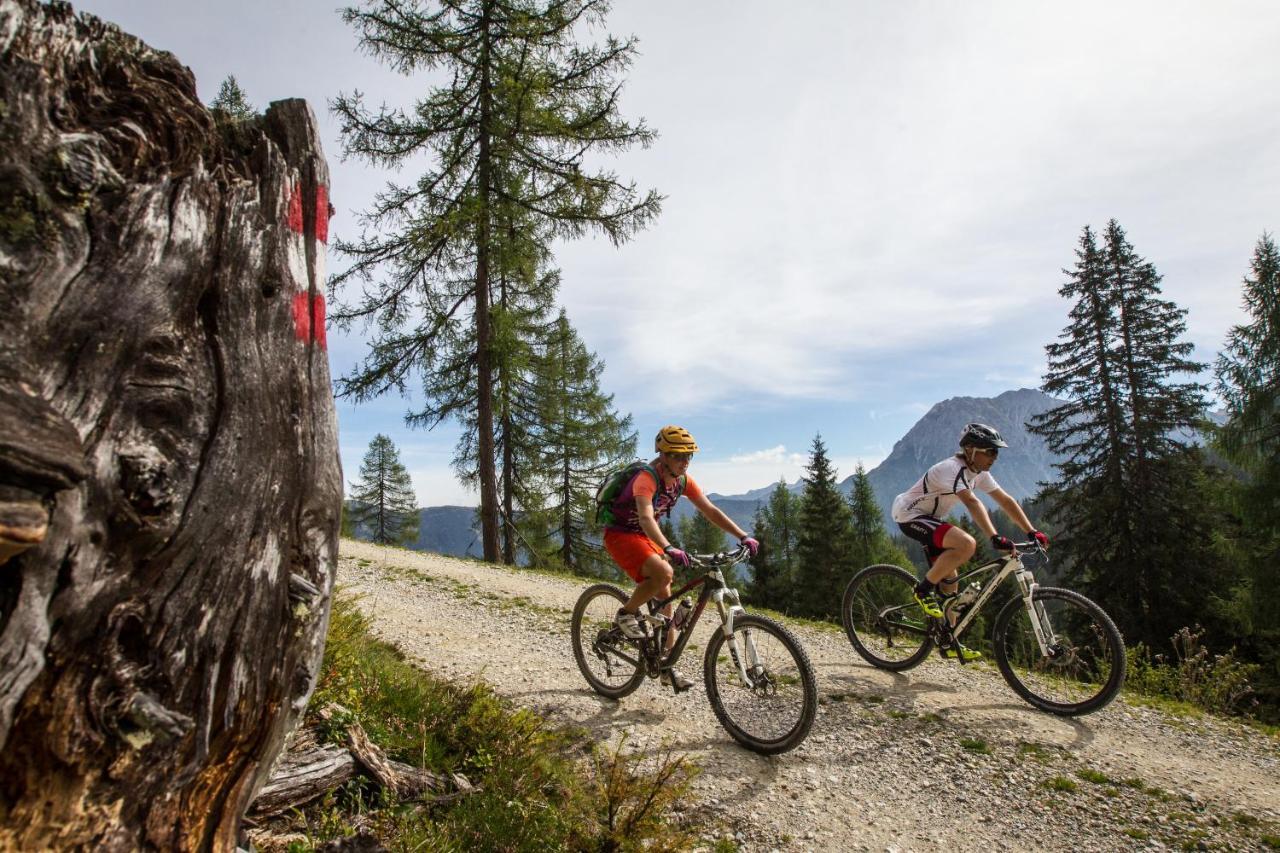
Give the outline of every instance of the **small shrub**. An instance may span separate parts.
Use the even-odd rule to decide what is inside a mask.
[[[692,844],[693,836],[667,820],[666,813],[674,804],[687,800],[691,783],[696,771],[684,757],[665,749],[647,758],[641,755],[624,753],[625,734],[614,749],[597,746],[593,751],[589,784],[595,795],[588,799],[596,805],[600,835],[593,846],[600,850],[637,850],[658,851],[683,849]]]
[[[1260,666],[1235,659],[1234,650],[1214,656],[1201,643],[1204,630],[1198,626],[1194,629],[1183,627],[1170,639],[1174,649],[1174,659],[1170,661],[1165,655],[1154,655],[1141,643],[1129,650],[1126,682],[1129,688],[1140,693],[1183,701],[1210,712],[1225,714],[1238,714],[1255,704],[1251,682],[1260,671]]]

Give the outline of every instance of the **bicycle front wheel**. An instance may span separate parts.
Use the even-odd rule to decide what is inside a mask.
[[[723,629],[718,627],[708,642],[704,660],[704,680],[711,706],[721,724],[735,740],[754,752],[767,755],[789,751],[801,743],[810,730],[817,708],[816,678],[806,652],[793,635],[782,625],[764,616],[749,614],[738,616],[734,621],[733,643],[729,642]]]
[[[581,672],[593,690],[606,697],[617,699],[630,694],[638,688],[645,676],[645,669],[640,662],[640,650],[634,642],[627,639],[615,625],[616,612],[628,597],[616,587],[604,583],[591,586],[582,593],[575,606],[571,620],[571,638],[574,656]]]
[[[851,644],[864,659],[876,667],[892,671],[902,671],[916,666],[927,656],[933,645],[927,629],[926,615],[914,599],[915,575],[895,565],[879,564],[867,567],[858,572],[849,583],[844,594],[841,609],[842,622]]]
[[[1098,710],[1113,700],[1123,684],[1126,666],[1126,652],[1120,632],[1102,609],[1086,597],[1065,589],[1043,587],[1036,590],[1030,611],[1021,596],[1010,600],[996,617],[993,636],[997,664],[1003,676],[1016,693],[1038,709],[1063,716],[1078,716]],[[1040,623],[1049,648],[1042,649],[1032,623],[1033,618]]]

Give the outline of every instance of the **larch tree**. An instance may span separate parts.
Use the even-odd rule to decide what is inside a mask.
[[[498,382],[494,330],[495,285],[509,272],[509,258],[527,253],[503,251],[513,228],[548,251],[552,240],[579,237],[594,229],[621,244],[659,212],[660,198],[654,191],[642,193],[609,171],[589,171],[587,155],[617,152],[653,141],[654,133],[642,123],[622,121],[618,109],[621,77],[635,53],[635,39],[579,45],[573,37],[585,27],[602,24],[610,5],[604,0],[443,0],[425,5],[379,0],[343,11],[365,50],[403,75],[435,71],[437,84],[410,109],[368,109],[359,91],[334,100],[347,154],[394,169],[423,154],[431,157],[431,166],[413,185],[390,185],[364,215],[362,237],[336,243],[353,264],[330,282],[335,292],[350,280],[364,283],[363,296],[333,313],[334,322],[373,321],[378,328],[364,362],[339,383],[339,392],[358,402],[407,385],[414,377],[423,376],[427,401],[406,420],[429,428],[450,417],[473,418],[484,559],[499,558],[499,509],[494,389]]]
[[[362,462],[359,479],[352,487],[348,516],[355,531],[365,531],[372,541],[382,544],[407,544],[417,539],[419,512],[409,473],[400,460],[398,449],[388,436],[378,433],[371,442]]]

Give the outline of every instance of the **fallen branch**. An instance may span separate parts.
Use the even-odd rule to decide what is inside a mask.
[[[314,734],[305,730],[296,735],[289,750],[282,755],[270,778],[254,802],[250,812],[257,817],[269,816],[306,803],[364,773],[391,791],[401,800],[421,799],[425,804],[436,805],[451,801],[479,790],[460,774],[442,775],[388,759],[383,751],[373,743],[357,721],[347,728],[346,748],[334,745],[315,746],[317,739]],[[428,793],[441,796],[425,798]]]

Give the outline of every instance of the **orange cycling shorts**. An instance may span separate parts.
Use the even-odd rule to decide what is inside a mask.
[[[641,532],[618,531],[607,529],[604,535],[604,546],[614,561],[637,583],[643,582],[642,565],[651,556],[655,554],[661,556],[663,552],[648,536]]]

